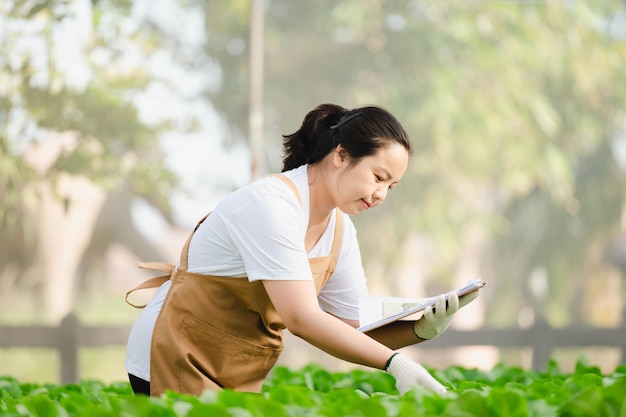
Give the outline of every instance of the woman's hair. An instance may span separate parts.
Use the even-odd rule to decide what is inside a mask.
[[[295,133],[288,135],[283,135],[283,172],[293,169],[305,164],[313,164],[319,162],[340,144],[346,151],[352,163],[356,163],[362,158],[373,155],[381,148],[393,142],[401,144],[408,152],[412,154],[412,147],[407,133],[397,119],[389,112],[379,107],[373,106],[367,106],[350,110],[335,104],[321,104],[311,111],[305,116],[301,126]]]

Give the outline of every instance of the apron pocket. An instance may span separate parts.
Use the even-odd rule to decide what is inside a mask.
[[[199,373],[215,382],[222,387],[235,389],[240,386],[264,380],[268,373],[274,365],[282,351],[282,347],[278,348],[260,345],[230,334],[192,316],[186,316],[181,324],[179,343],[178,347],[183,361],[196,375],[191,379],[197,379]],[[181,379],[185,379],[185,370],[181,371]]]

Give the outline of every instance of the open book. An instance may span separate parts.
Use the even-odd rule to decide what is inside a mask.
[[[360,313],[360,327],[357,329],[362,332],[366,332],[383,326],[401,319],[417,319],[420,317],[408,317],[421,313],[429,306],[435,306],[436,297],[422,298],[382,297],[380,296],[367,296],[361,298],[359,307]],[[459,298],[466,294],[476,291],[485,286],[486,282],[482,280],[472,280],[465,286],[455,290]]]

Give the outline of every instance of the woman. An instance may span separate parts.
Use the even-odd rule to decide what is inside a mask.
[[[460,305],[458,297],[451,292],[447,306],[443,296],[438,297],[436,310],[429,310],[417,321],[401,321],[365,334],[358,330],[358,301],[367,291],[355,229],[349,217],[380,205],[407,170],[411,146],[407,133],[393,115],[378,107],[370,106],[349,110],[337,105],[323,104],[308,113],[298,131],[284,137],[283,173],[258,180],[234,192],[222,200],[209,215],[200,221],[184,246],[178,267],[160,263],[144,264],[139,266],[165,271],[167,275],[148,282],[134,289],[161,285],[159,290],[136,321],[129,336],[126,365],[134,392],[158,396],[167,389],[197,395],[205,389],[228,388],[243,391],[258,391],[283,348],[282,332],[285,328],[319,348],[343,360],[387,371],[396,378],[398,390],[403,393],[416,384],[440,393],[446,389],[421,366],[394,350],[435,337],[445,329]],[[475,298],[473,294],[463,298],[463,305]]]

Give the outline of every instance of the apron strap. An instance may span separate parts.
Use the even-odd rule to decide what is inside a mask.
[[[188,263],[188,250],[193,236],[195,232],[206,219],[210,214],[210,212],[199,221],[192,232],[189,236],[181,252],[181,256],[179,265],[177,269],[180,271],[187,271]],[[282,180],[293,192],[296,196],[301,205],[301,199],[298,191],[296,186],[290,179],[285,176],[281,174],[273,174],[270,176],[276,177]]]
[[[161,271],[169,274],[146,280],[126,293],[125,299],[128,304],[136,308],[143,308],[147,305],[136,305],[129,301],[129,296],[134,292],[141,289],[158,288],[171,277],[172,273],[176,270],[186,272],[188,265],[188,252],[191,241],[195,232],[211,213],[208,213],[198,222],[186,241],[181,251],[180,263],[177,268],[174,265],[163,262],[137,262],[138,268],[141,268]],[[281,174],[272,174],[272,176],[279,178],[292,190],[301,205],[301,198],[296,186],[289,178]],[[341,241],[341,227],[336,227],[332,254],[335,258],[334,262],[336,263],[336,259],[338,255],[340,245],[336,243]],[[341,220],[340,212],[337,209],[337,217],[336,221],[340,226]]]
[[[164,262],[137,262],[138,267],[143,269],[156,270],[171,274],[175,268],[175,266],[171,264]]]
[[[139,268],[162,271],[168,274],[168,275],[161,276],[146,280],[127,292],[125,296],[125,301],[133,307],[138,309],[145,308],[147,304],[141,305],[134,304],[129,300],[129,296],[135,291],[143,289],[158,288],[165,282],[170,279],[171,275],[175,269],[174,265],[163,262],[138,262],[137,264]]]
[[[300,195],[298,190],[293,181],[284,175],[280,174],[273,174],[270,176],[278,178],[281,180],[290,188],[297,198],[300,205],[302,204]]]
[[[139,309],[144,308],[148,304],[141,305],[137,305],[129,301],[129,295],[136,291],[143,289],[158,288],[171,277],[172,273],[176,270],[176,266],[163,262],[138,262],[137,264],[139,268],[154,270],[156,270],[167,273],[168,275],[161,276],[146,280],[126,293],[125,300],[131,306]],[[193,235],[198,228],[206,219],[210,213],[208,213],[198,222],[192,232],[189,236],[181,252],[181,260],[177,270],[186,271],[187,267],[187,256],[189,245],[193,236]]]
[[[338,258],[342,240],[343,233],[343,224],[342,226],[343,218],[343,213],[337,207],[335,210],[335,227],[333,241],[333,245],[331,251],[331,256],[333,256],[335,260],[334,261],[335,265]]]
[[[333,245],[331,251],[331,255],[333,258],[333,267],[335,266],[338,258],[341,245],[343,232],[342,223],[343,218],[342,213],[337,207],[335,210],[335,227],[333,241]],[[270,176],[276,177],[282,180],[293,192],[296,196],[301,205],[302,204],[299,192],[292,180],[285,176],[281,174],[273,174]]]
[[[177,269],[180,271],[187,271],[188,263],[188,251],[192,238],[196,231],[200,226],[206,219],[210,215],[210,211],[198,222],[189,236],[181,252],[180,262]]]
[[[333,258],[332,264],[334,268],[338,259],[342,241],[343,231],[342,222],[343,218],[342,213],[337,207],[335,210],[335,227],[333,241],[333,245],[331,251],[331,255]],[[281,174],[273,174],[270,176],[276,177],[282,180],[293,192],[296,196],[301,205],[302,204],[299,192],[292,180],[285,176]]]

